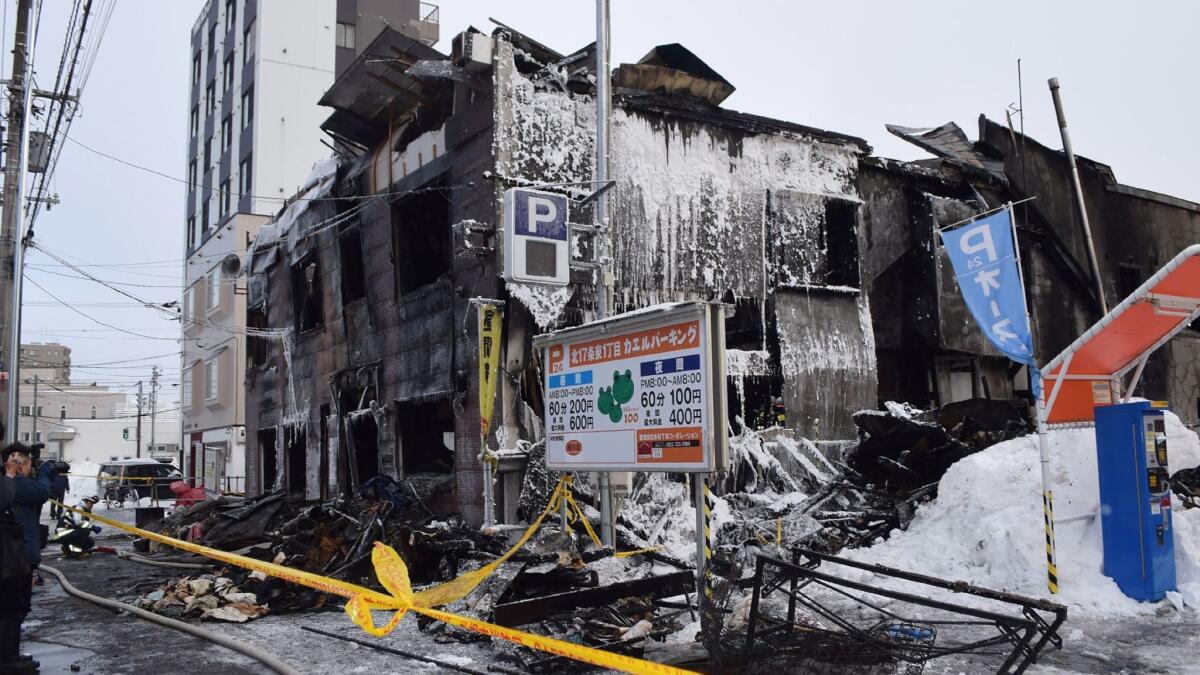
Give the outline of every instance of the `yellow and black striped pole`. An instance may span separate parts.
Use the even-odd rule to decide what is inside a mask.
[[[712,537],[711,522],[714,505],[714,499],[711,491],[706,481],[701,481],[704,494],[704,523],[705,557],[706,563],[711,562],[712,554]]]
[[[704,588],[708,585],[704,583],[712,556],[712,544],[711,521],[713,506],[712,496],[707,485],[707,474],[693,474],[693,495],[696,514],[696,571],[698,588]]]
[[[1053,498],[1052,491],[1047,489],[1043,493],[1044,528],[1045,532],[1048,578],[1048,588],[1052,594],[1058,594],[1058,576],[1056,564],[1053,506]]]

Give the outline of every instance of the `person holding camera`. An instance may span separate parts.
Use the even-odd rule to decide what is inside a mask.
[[[50,495],[51,481],[55,472],[52,465],[47,462],[38,462],[35,467],[35,457],[29,446],[18,442],[14,442],[5,446],[3,453],[6,458],[6,472],[11,464],[15,470],[14,480],[15,486],[15,515],[23,530],[24,543],[29,562],[33,571],[33,580],[41,580],[36,571],[42,559],[41,512]]]
[[[21,624],[31,608],[32,568],[27,551],[28,531],[16,518],[18,480],[30,481],[27,477],[31,468],[31,459],[27,453],[11,452],[6,449],[3,475],[0,475],[0,675],[37,673],[39,663],[20,654]]]

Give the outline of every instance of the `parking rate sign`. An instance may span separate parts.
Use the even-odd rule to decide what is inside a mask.
[[[602,336],[584,334],[578,339],[549,344],[546,348],[546,394],[547,464],[554,470],[711,471],[713,415],[708,330],[703,315],[667,317],[661,325],[637,324],[632,330],[609,330]]]

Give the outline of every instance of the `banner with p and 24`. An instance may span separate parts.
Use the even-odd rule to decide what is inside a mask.
[[[547,466],[552,470],[711,472],[725,466],[728,457],[723,306],[714,303],[690,302],[660,305],[535,338],[534,345],[543,351]]]

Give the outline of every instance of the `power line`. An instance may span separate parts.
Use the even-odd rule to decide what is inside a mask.
[[[142,338],[156,340],[163,340],[175,342],[181,339],[185,340],[194,338],[167,338],[142,334],[126,330],[99,320],[85,313],[78,309],[67,304],[32,279],[27,276],[25,278],[33,285],[64,306],[83,317],[98,324],[117,331]]]
[[[123,309],[146,309],[142,303],[122,302],[102,302],[74,301],[70,304],[77,307],[100,308]],[[31,300],[22,302],[24,306],[37,307],[60,307],[59,303],[50,301]]]
[[[57,113],[52,132],[50,128],[50,115],[47,114],[46,127],[48,143],[49,164],[41,175],[33,205],[28,227],[31,236],[48,183],[53,177],[63,146],[59,139],[60,127],[65,138],[78,110],[86,78],[82,77],[73,101],[68,97],[82,56],[85,52],[84,43],[89,19],[92,14],[93,0],[85,0],[80,14],[80,0],[76,0],[64,42],[63,51],[53,91],[63,97],[52,99],[51,106],[57,103]],[[85,59],[85,68],[89,74],[111,13],[111,4],[102,25],[89,46],[91,53]],[[75,37],[74,51],[70,58],[70,65],[66,66],[72,38]],[[75,25],[77,14],[79,23],[77,32]],[[66,71],[65,80],[62,79],[64,67]]]
[[[217,188],[210,188],[211,192],[218,195],[225,194],[240,198],[247,197],[258,200],[278,202],[288,204],[297,201],[317,202],[322,201],[359,201],[396,196],[407,196],[423,193],[476,187],[472,181],[466,184],[451,186],[436,186],[405,191],[376,193],[365,195],[355,195],[316,197],[293,196],[288,197],[250,195],[242,195],[231,190],[221,190]],[[129,167],[153,174],[172,181],[194,187],[197,185],[189,180],[181,179],[166,173],[123,159],[88,146],[70,136],[66,136],[68,140],[93,153]]]
[[[101,282],[106,285],[142,288],[167,288],[179,290],[183,287],[179,284],[146,284],[131,282],[124,282],[108,280],[101,280],[85,276],[74,275],[42,268],[36,265],[26,265],[26,270],[65,278]]]
[[[154,303],[138,297],[128,292],[109,284],[102,280],[79,268],[73,266],[67,261],[56,254],[42,247],[39,242],[35,240],[31,240],[27,245],[41,251],[59,262],[67,265],[88,279],[100,284],[121,295],[143,304],[145,307],[169,314],[172,318],[176,318],[176,314],[166,309],[162,306],[169,303]]]

